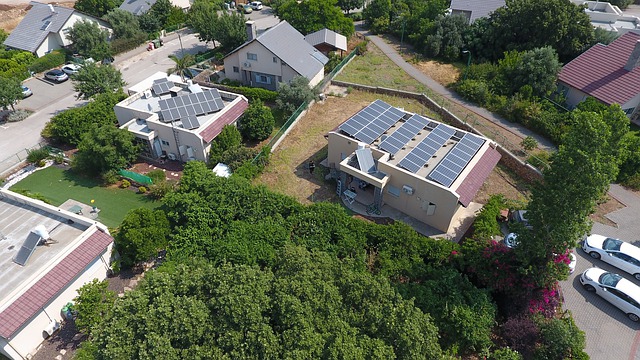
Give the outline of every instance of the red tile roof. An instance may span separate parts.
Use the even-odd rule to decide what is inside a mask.
[[[242,99],[234,105],[231,109],[227,109],[225,113],[218,118],[201,131],[199,134],[203,139],[205,143],[208,143],[214,139],[221,132],[223,127],[233,123],[242,115],[244,111],[248,106],[248,101]]]
[[[501,157],[501,154],[496,149],[489,147],[475,165],[471,171],[458,187],[456,191],[460,195],[459,202],[466,207],[472,201],[478,191],[497,164]]]
[[[640,92],[640,66],[628,71],[624,67],[637,43],[640,38],[640,34],[628,32],[607,46],[600,44],[595,45],[563,67],[559,74],[558,80],[589,95],[594,97],[607,104],[617,103],[623,105]]]
[[[43,308],[55,296],[72,281],[97,257],[102,253],[113,240],[111,236],[96,229],[95,232],[62,260],[3,311],[0,314],[0,336],[9,340],[19,329],[24,324]]]

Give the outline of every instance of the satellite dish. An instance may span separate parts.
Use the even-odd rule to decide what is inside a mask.
[[[42,238],[42,239],[47,240],[51,237],[50,236],[44,225],[40,224],[41,225],[37,225],[32,231],[34,233]]]

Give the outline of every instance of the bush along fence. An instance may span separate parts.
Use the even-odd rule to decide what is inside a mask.
[[[490,138],[498,144],[497,150],[501,153],[502,157],[500,162],[529,182],[535,182],[542,179],[542,172],[537,168],[520,159],[516,154],[521,153],[526,154],[520,145],[514,144],[508,140],[501,134],[494,130],[488,128],[469,115],[463,118],[458,117],[450,111],[444,106],[435,101],[430,97],[424,94],[386,88],[370,86],[340,81],[332,80],[331,83],[335,85],[376,93],[415,99],[428,108],[441,116],[444,121],[462,129],[476,134]]]

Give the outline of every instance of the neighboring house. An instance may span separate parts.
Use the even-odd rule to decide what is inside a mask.
[[[151,7],[155,4],[157,0],[126,0],[118,7],[121,9],[129,12],[137,16],[139,16],[149,11]],[[171,4],[182,9],[186,11],[190,8],[191,4],[190,0],[170,0]]]
[[[487,17],[493,12],[506,4],[505,0],[451,0],[451,5],[450,7],[451,15],[460,15],[465,16],[470,24],[476,21],[477,19]]]
[[[30,359],[40,344],[61,326],[62,318],[62,308],[76,297],[79,288],[95,279],[105,280],[111,269],[113,240],[105,225],[71,212],[7,190],[0,189],[0,354],[14,360]]]
[[[196,160],[207,161],[211,143],[225,125],[235,125],[248,106],[248,101],[244,96],[194,84],[190,80],[185,84],[180,82],[180,77],[168,77],[165,73],[159,72],[129,89],[129,97],[114,106],[114,110],[121,129],[126,129],[134,134],[137,142],[143,145],[143,156],[154,159],[165,159],[183,161]]]
[[[336,170],[337,184],[337,193],[347,202],[357,201],[365,205],[378,207],[388,206],[443,232],[449,232],[463,212],[463,208],[469,206],[474,197],[501,157],[496,148],[496,143],[488,139],[394,107],[380,100],[377,100],[350,118],[328,134],[328,166]]]
[[[615,103],[619,104],[627,115],[634,120],[637,116],[637,111],[640,100],[640,43],[640,34],[628,32],[608,45],[596,44],[575,59],[563,66],[558,76],[558,89],[566,98],[567,104],[572,108],[587,98],[591,96],[608,105]]]
[[[311,45],[319,51],[326,55],[330,52],[339,50],[342,52],[347,50],[347,39],[345,36],[325,28],[321,30],[314,32],[305,36],[305,40]]]
[[[100,27],[111,32],[110,25],[104,21],[73,9],[31,1],[31,8],[23,19],[4,41],[4,45],[11,48],[28,51],[40,57],[54,50],[69,46],[71,42],[67,35],[69,29],[78,21],[86,20],[96,22],[100,25]]]
[[[585,12],[590,18],[591,23],[594,27],[601,28],[621,35],[627,32],[632,31],[636,32],[640,31],[640,20],[637,16],[626,15],[618,7],[607,2],[594,1],[572,0],[576,5],[586,5]]]
[[[295,76],[302,76],[308,78],[311,87],[317,84],[324,78],[324,65],[328,62],[328,58],[308,43],[302,34],[285,21],[282,21],[257,37],[256,27],[254,21],[247,21],[246,25],[248,37],[248,41],[228,54],[224,59],[224,68],[226,78],[237,81],[249,86],[260,87],[271,90],[277,90],[279,83],[289,83]]]

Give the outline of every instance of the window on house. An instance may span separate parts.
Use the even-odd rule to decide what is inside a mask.
[[[630,115],[634,112],[634,108],[630,108],[626,109],[623,109],[623,111],[624,111],[626,115]]]
[[[263,75],[256,75],[256,81],[257,83],[270,84],[271,82],[271,80],[269,76]]]
[[[251,53],[247,53],[247,59],[250,60],[257,61],[257,54]]]
[[[282,77],[280,76],[278,76],[277,80],[278,78],[278,82],[282,82]]]
[[[167,141],[163,139],[161,139],[161,142],[163,146],[170,146],[170,143]]]
[[[235,73],[239,73],[239,67],[235,66],[233,66],[233,72]]]
[[[390,185],[388,185],[387,188],[387,192],[391,195],[395,197],[399,197],[400,195],[401,190],[400,189]]]
[[[277,63],[277,57],[274,56],[273,59],[273,63]]]

